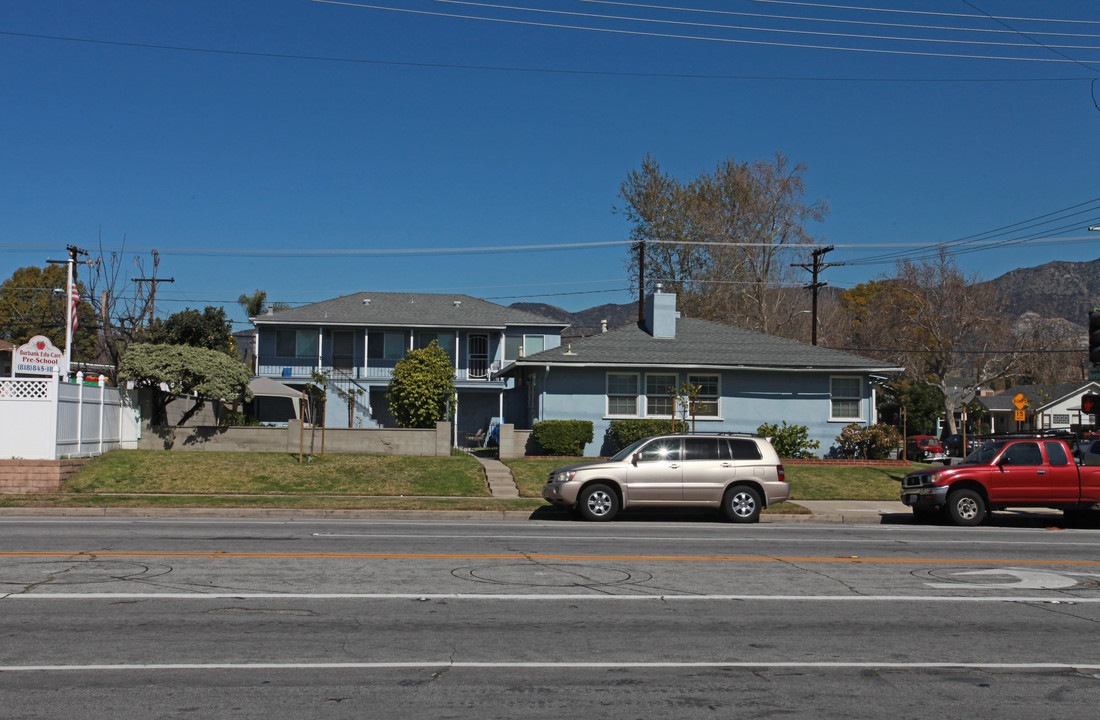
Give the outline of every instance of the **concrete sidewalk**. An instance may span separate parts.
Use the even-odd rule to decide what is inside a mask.
[[[571,521],[576,517],[562,509],[547,505],[533,510],[435,510],[232,508],[127,508],[123,507],[37,508],[0,508],[0,518],[23,517],[184,517],[188,518],[217,517],[290,519],[423,519],[537,521]],[[909,524],[915,522],[911,509],[899,502],[889,501],[800,501],[793,503],[808,509],[809,513],[766,513],[761,516],[761,523],[864,524]],[[717,519],[717,513],[707,510],[646,508],[622,513],[620,521],[684,522]],[[1064,522],[1061,511],[1034,508],[1001,511],[995,514],[994,525],[1042,526]]]

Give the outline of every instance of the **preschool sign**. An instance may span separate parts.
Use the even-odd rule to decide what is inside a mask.
[[[47,337],[39,335],[31,338],[27,343],[15,349],[13,360],[13,368],[15,373],[42,375],[52,375],[65,371],[66,365],[64,352],[55,347]]]

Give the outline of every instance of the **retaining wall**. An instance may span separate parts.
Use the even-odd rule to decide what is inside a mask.
[[[139,449],[190,451],[219,451],[311,453],[317,455],[323,452],[334,453],[386,454],[428,456],[448,456],[451,450],[451,426],[449,422],[441,422],[433,429],[362,429],[332,428],[315,430],[297,420],[291,420],[286,427],[204,427],[144,426]]]
[[[87,457],[57,460],[0,460],[0,494],[43,493],[58,491],[61,484],[91,459]]]

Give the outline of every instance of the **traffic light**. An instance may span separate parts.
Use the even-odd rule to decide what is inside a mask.
[[[1096,394],[1084,394],[1081,398],[1081,410],[1083,414],[1097,414],[1100,410],[1100,395]]]
[[[1100,364],[1100,309],[1094,309],[1089,314],[1089,328],[1088,332],[1089,352],[1089,360],[1095,364]]]

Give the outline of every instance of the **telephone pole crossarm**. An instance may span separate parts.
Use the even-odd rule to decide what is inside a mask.
[[[812,319],[811,342],[815,347],[818,343],[818,292],[820,288],[828,286],[826,282],[819,281],[820,273],[827,268],[840,266],[845,263],[822,263],[822,257],[834,249],[833,245],[816,249],[812,253],[812,263],[792,263],[791,267],[799,267],[811,272],[812,282],[804,287],[812,292]]]

